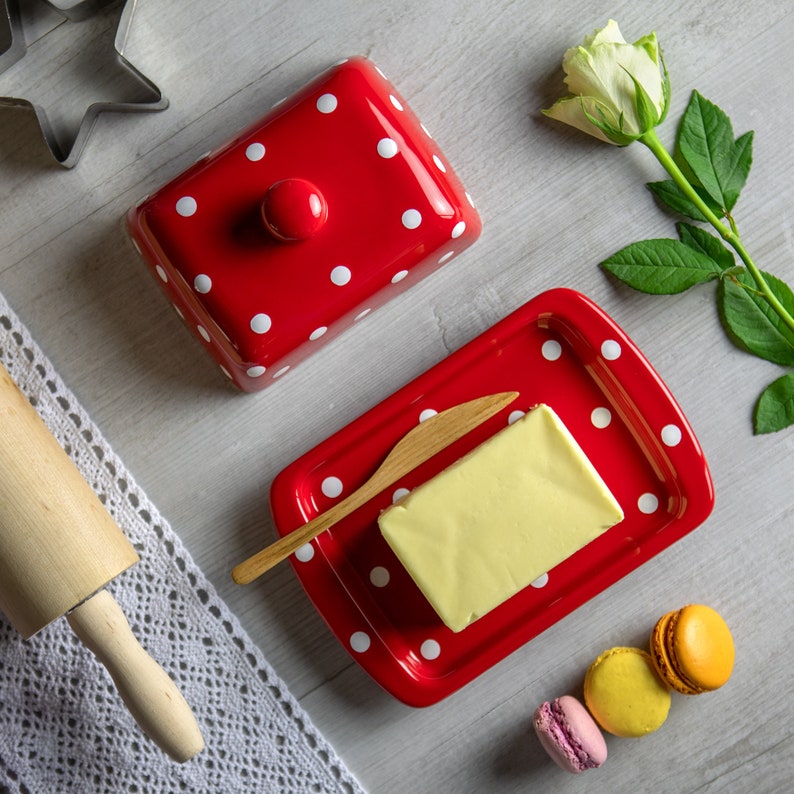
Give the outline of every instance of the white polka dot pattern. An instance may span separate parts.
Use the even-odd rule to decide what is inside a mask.
[[[427,660],[435,660],[441,655],[441,647],[439,642],[433,639],[426,639],[420,646],[420,655]]]
[[[640,511],[645,514],[650,514],[655,512],[659,506],[658,497],[651,493],[645,493],[640,496],[638,500],[637,505]]]
[[[381,592],[385,598],[395,588],[405,587],[405,580],[408,574],[394,557],[382,559],[368,570],[368,583],[374,593]],[[432,665],[443,662],[445,645],[450,643],[449,635],[443,633],[437,637],[418,639],[412,651],[424,662]],[[589,408],[583,405],[581,409],[593,433],[611,433],[616,423],[612,408],[604,404],[596,404]],[[559,367],[557,363],[572,357],[572,351],[556,337],[548,336],[539,340],[537,351],[548,367]],[[658,495],[650,490],[635,494],[635,505],[626,505],[624,509],[635,510],[639,515],[652,516],[663,509]],[[358,630],[350,637],[349,647],[357,656],[373,652],[374,639],[368,631]],[[681,443],[683,434],[678,422],[671,422],[661,427],[658,437],[660,442],[669,448]],[[598,353],[608,365],[619,360],[623,351],[619,342],[613,339],[607,339],[599,344]],[[321,490],[324,497],[334,499],[342,495],[341,481],[335,474],[322,479]],[[529,589],[540,594],[551,589],[556,571],[548,571],[530,583]],[[391,491],[388,499],[394,504],[409,494],[411,489],[399,485]],[[415,421],[421,423],[436,415],[438,410],[428,405],[419,411]],[[506,421],[510,425],[525,415],[526,411],[520,407],[509,411]],[[401,595],[393,595],[399,600]]]
[[[370,573],[370,582],[376,587],[381,588],[387,586],[390,580],[390,574],[387,568],[380,566],[375,566]]]
[[[330,275],[331,282],[337,286],[343,286],[349,283],[352,277],[352,273],[348,267],[340,265],[333,268]]]
[[[609,361],[617,360],[620,356],[622,351],[619,343],[614,340],[605,340],[601,347],[601,352],[604,358]]]
[[[402,223],[405,228],[413,230],[418,228],[422,221],[421,213],[415,209],[407,209],[402,215]]]
[[[555,361],[561,356],[562,348],[559,342],[554,339],[549,339],[543,343],[542,350],[542,354],[545,359],[549,361]]]
[[[653,369],[615,323],[583,295],[561,288],[537,296],[308,452],[283,472],[273,493],[274,517],[280,534],[306,519],[306,506],[323,513],[364,483],[398,440],[435,411],[491,392],[516,391],[519,397],[489,423],[392,484],[315,543],[319,553],[306,566],[293,561],[297,575],[317,609],[352,659],[393,695],[413,706],[432,705],[625,575],[698,526],[713,506],[713,486],[700,450],[683,415]],[[539,403],[547,403],[556,411],[621,505],[626,518],[562,563],[541,566],[545,572],[466,631],[455,633],[448,629],[378,529],[377,516],[483,438],[516,420]],[[328,475],[344,481],[345,493],[335,498],[322,494],[321,485]],[[455,560],[437,549],[438,567],[454,578]],[[490,488],[486,473],[471,490]],[[377,155],[369,151],[370,163],[378,163]],[[360,641],[351,646],[351,638],[360,632]],[[398,203],[398,215],[409,204]]]
[[[337,97],[330,93],[326,93],[319,97],[316,104],[318,110],[323,114],[331,114],[337,109],[338,103]]]
[[[248,160],[252,162],[258,162],[264,158],[266,151],[265,146],[259,142],[253,142],[247,146],[245,153]]]
[[[409,489],[405,488],[399,488],[394,491],[392,498],[393,503],[398,501],[409,493]]]
[[[133,241],[157,275],[165,292],[197,335],[210,346],[217,363],[239,388],[254,391],[266,386],[357,321],[418,281],[411,273],[422,265],[421,276],[448,262],[476,240],[482,227],[470,198],[431,137],[377,69],[365,59],[347,59],[283,102],[238,138],[213,150],[190,169],[137,205],[130,228]],[[300,184],[316,189],[305,205],[282,199]],[[275,183],[290,183],[290,190],[269,191]],[[333,153],[333,157],[317,157],[319,151]]]
[[[594,427],[601,429],[608,427],[612,419],[611,411],[607,408],[602,406],[593,409],[591,413],[591,422]]]
[[[315,554],[314,545],[311,543],[306,543],[295,551],[295,557],[301,562],[308,562],[312,560]]]
[[[390,159],[398,153],[398,147],[396,142],[390,138],[383,138],[378,141],[377,147],[377,151],[380,156],[385,159]]]
[[[664,444],[669,447],[673,447],[679,444],[682,438],[682,433],[680,428],[677,425],[669,424],[662,428],[661,437]]]
[[[201,274],[194,279],[194,287],[197,292],[204,294],[209,293],[212,287],[212,282],[209,276]]]
[[[340,478],[333,476],[329,476],[324,479],[321,486],[322,493],[327,497],[331,498],[335,498],[341,495],[343,491],[343,484]]]
[[[363,653],[370,649],[371,642],[371,638],[365,631],[357,631],[352,634],[350,638],[350,648],[357,653]]]
[[[183,217],[191,217],[197,212],[198,206],[197,201],[191,196],[184,196],[177,201],[175,207],[177,213]]]
[[[257,334],[263,334],[268,332],[272,326],[272,322],[270,316],[264,313],[258,313],[251,319],[250,326],[252,331]]]

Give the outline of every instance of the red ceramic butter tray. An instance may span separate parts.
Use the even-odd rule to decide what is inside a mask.
[[[469,196],[441,151],[391,83],[365,58],[352,58],[328,70],[249,127],[142,201],[127,215],[130,236],[173,305],[228,378],[245,391],[260,390],[387,301],[447,263],[477,239],[482,225]]]
[[[297,552],[291,562],[305,590],[337,638],[372,677],[399,699],[413,706],[428,706],[457,690],[517,648],[698,526],[710,514],[714,499],[712,482],[702,451],[684,415],[655,371],[622,330],[589,299],[574,291],[559,289],[541,294],[290,465],[277,476],[271,490],[271,505],[277,530],[282,535],[314,517],[366,481],[397,441],[427,414],[492,392],[519,391],[517,402],[420,467],[394,487],[410,489],[433,475],[507,424],[513,411],[524,411],[541,402],[550,405],[564,421],[622,506],[626,519],[457,635],[444,626],[382,538],[376,516],[393,500],[393,492],[384,493]]]

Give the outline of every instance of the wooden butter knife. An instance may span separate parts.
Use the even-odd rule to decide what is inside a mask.
[[[433,416],[417,425],[398,442],[369,480],[347,497],[313,519],[289,533],[236,566],[232,571],[232,577],[237,584],[248,584],[304,545],[366,503],[376,495],[493,416],[516,399],[518,392],[505,392],[480,398],[452,407]]]

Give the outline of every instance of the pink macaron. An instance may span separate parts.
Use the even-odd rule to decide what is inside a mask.
[[[607,758],[607,746],[601,731],[585,707],[574,697],[566,695],[551,702],[545,702],[535,710],[533,722],[536,733],[542,745],[552,759],[563,769],[572,773],[580,773],[588,769],[600,767]]]

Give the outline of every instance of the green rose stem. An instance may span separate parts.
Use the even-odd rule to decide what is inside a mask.
[[[637,139],[649,149],[685,195],[699,210],[725,241],[736,251],[755,281],[763,296],[792,332],[794,332],[794,319],[771,291],[763,275],[753,261],[742,242],[732,223],[730,227],[726,226],[716,214],[711,210],[692,186],[659,139],[653,127]]]

